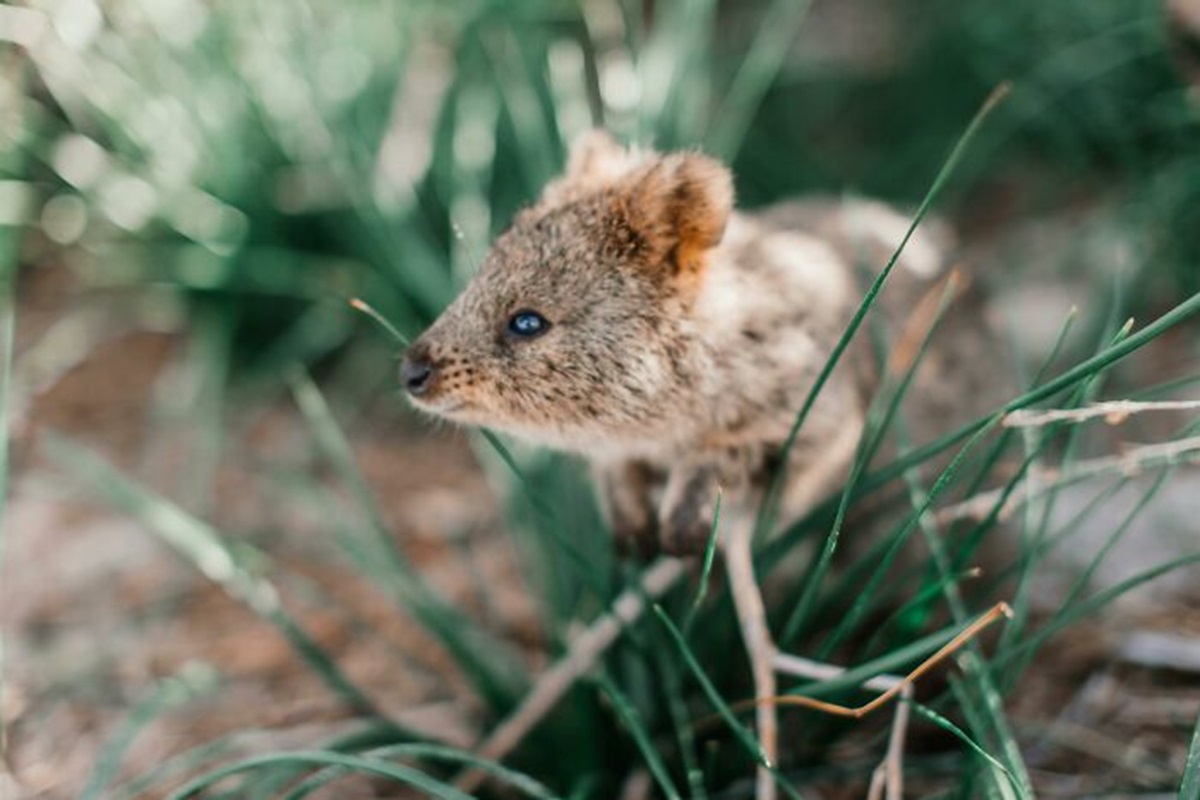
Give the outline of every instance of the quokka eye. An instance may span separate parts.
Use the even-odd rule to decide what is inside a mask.
[[[522,338],[534,338],[546,332],[551,324],[541,315],[535,311],[529,310],[521,310],[514,314],[508,322],[508,331],[515,336]]]

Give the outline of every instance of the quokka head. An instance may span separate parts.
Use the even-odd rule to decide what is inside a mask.
[[[733,194],[730,172],[718,162],[696,152],[662,154],[626,150],[604,133],[592,132],[574,143],[565,174],[547,186],[537,203],[521,212],[488,252],[476,276],[427,331],[411,345],[401,368],[401,383],[417,408],[461,423],[483,425],[554,445],[575,448],[593,437],[636,431],[672,410],[665,406],[685,388],[689,306],[703,278],[707,253],[720,242],[732,210]]]

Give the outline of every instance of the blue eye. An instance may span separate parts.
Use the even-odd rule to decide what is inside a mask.
[[[522,310],[513,315],[509,321],[508,326],[509,332],[516,336],[524,338],[532,338],[542,334],[550,327],[550,323],[537,312],[530,310]]]

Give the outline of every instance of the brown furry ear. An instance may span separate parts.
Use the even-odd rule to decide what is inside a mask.
[[[716,160],[698,153],[676,153],[661,158],[639,171],[620,192],[619,201],[629,226],[648,249],[652,265],[663,265],[679,276],[698,276],[703,268],[703,258],[706,252],[720,243],[733,208],[734,194],[730,171]]]

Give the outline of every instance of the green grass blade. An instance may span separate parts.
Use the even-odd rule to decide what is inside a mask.
[[[1065,628],[1098,611],[1128,592],[1171,572],[1195,564],[1200,564],[1200,553],[1192,553],[1167,561],[1139,573],[1078,602],[1072,607],[1063,609],[1044,625],[1008,651],[997,656],[995,660],[999,666],[1019,657],[1029,656],[1031,650],[1036,650],[1048,639]]]
[[[304,374],[297,372],[292,375],[293,394],[316,440],[319,449],[352,493],[356,506],[367,517],[361,547],[352,549],[350,555],[359,569],[396,598],[448,650],[489,704],[498,711],[508,708],[516,701],[524,687],[518,677],[520,673],[501,642],[495,640],[428,586],[399,549],[390,535],[373,491],[360,471],[352,448],[316,385]]]
[[[1200,292],[1179,304],[1142,329],[1130,335],[1117,344],[1073,367],[1047,383],[1008,402],[999,409],[1000,414],[1026,408],[1063,392],[1133,353],[1200,311]],[[990,417],[982,417],[904,454],[891,463],[865,475],[857,490],[860,497],[884,486],[914,467],[924,463],[974,435],[989,422]],[[803,526],[799,524],[769,544],[763,559],[768,566],[778,562],[804,532]],[[834,496],[810,515],[815,519],[831,513],[840,499]]]
[[[1133,353],[1200,311],[1200,292],[1179,304],[1142,329],[1123,338],[1119,342],[1061,374],[1052,380],[1006,403],[1000,410],[1005,413],[1023,409],[1050,398],[1089,378]],[[941,452],[973,434],[980,423],[975,421],[926,446],[913,451],[903,458],[867,478],[864,482],[868,485],[886,482],[901,472]]]
[[[683,674],[677,658],[666,641],[659,637],[654,640],[654,657],[668,711],[674,726],[687,786],[689,800],[707,800],[708,795],[704,782],[704,775],[696,759],[696,737],[690,720],[683,688]]]
[[[609,677],[602,674],[594,678],[597,684],[610,701],[622,724],[632,737],[644,760],[646,765],[667,800],[680,800],[681,796],[653,742],[650,732],[646,729],[637,711],[627,697]]]
[[[1193,800],[1200,797],[1200,717],[1198,717],[1186,761],[1179,794],[1179,800]]]
[[[701,572],[695,597],[689,609],[682,628],[685,638],[689,636],[694,621],[707,595],[711,574],[714,564],[719,538],[719,529],[723,492],[718,489],[715,504],[713,522],[703,558]]]
[[[149,770],[140,774],[135,778],[107,792],[104,796],[104,800],[130,800],[150,796],[151,790],[163,783],[184,774],[193,772],[201,765],[227,757],[235,752],[236,740],[243,734],[241,730],[209,741],[180,753],[175,754],[157,764]],[[158,792],[151,796],[161,796],[163,792]]]
[[[811,4],[810,0],[774,0],[765,13],[753,40],[744,51],[745,55],[717,111],[713,116],[713,127],[705,140],[710,152],[730,160],[736,155],[755,113],[783,64]]]
[[[977,641],[971,641],[966,644],[958,659],[963,671],[962,681],[978,691],[979,703],[968,702],[965,693],[960,693],[960,704],[978,736],[985,741],[993,735],[1002,751],[1010,774],[1016,776],[1022,795],[1032,795],[1031,783],[1024,765],[1021,752],[1004,714],[1003,701],[992,670]],[[965,624],[969,614],[958,585],[952,578],[956,572],[937,531],[931,526],[922,526],[921,531],[925,539],[944,599],[955,621],[960,625]],[[904,479],[914,497],[922,497],[921,481],[914,469],[904,474]],[[928,508],[928,496],[936,493],[943,474],[922,501],[922,515]],[[978,436],[988,431],[985,427],[970,439],[964,449],[978,441]],[[1006,783],[997,782],[997,789],[1003,793],[1009,791]],[[995,415],[991,420],[999,422],[1000,416]]]
[[[842,499],[826,547],[839,536],[848,511],[855,484],[883,442],[886,433],[893,421],[917,371],[922,363],[955,290],[955,279],[945,281],[936,311],[914,357],[890,395],[882,392],[877,398],[884,407],[882,414],[869,414],[864,439],[865,445],[856,458],[852,473],[842,494]],[[857,593],[849,613],[844,615],[817,654],[818,659],[825,659],[854,628],[873,603],[877,588],[908,538],[915,525],[924,523],[924,510],[930,507],[943,486],[948,486],[973,446],[969,441],[947,468],[922,506],[914,511],[905,525],[892,537],[873,574]],[[817,581],[809,581],[784,632],[784,642],[789,641],[802,626],[806,614],[817,602]],[[988,432],[986,427],[976,435],[980,438]]]
[[[537,800],[557,800],[557,796],[539,782],[522,773],[505,767],[493,761],[453,748],[438,745],[416,744],[403,744],[373,749],[359,755],[375,759],[406,758],[423,759],[470,767],[491,775],[521,793]],[[281,800],[299,800],[351,771],[345,766],[331,766],[306,779],[281,798]]]
[[[93,766],[92,772],[80,795],[80,800],[98,800],[109,795],[106,789],[118,773],[121,762],[129,748],[146,726],[174,707],[211,692],[216,682],[216,676],[210,669],[185,667],[181,672],[160,682],[148,696],[136,704],[128,716],[104,745]]]
[[[1103,544],[1089,560],[1087,565],[1074,581],[1061,605],[1065,608],[1073,606],[1091,582],[1092,578],[1111,552],[1122,540],[1132,525],[1165,486],[1173,471],[1169,465],[1154,480],[1150,486],[1108,536]]]
[[[51,461],[104,498],[114,507],[137,520],[227,593],[280,631],[304,663],[312,669],[332,691],[351,707],[385,719],[367,695],[352,682],[283,607],[276,587],[265,578],[249,570],[216,530],[169,501],[156,495],[127,478],[117,469],[90,452],[59,436],[46,437],[44,447]]]
[[[1018,794],[1023,794],[1023,790],[1017,779],[1005,765],[989,753],[965,732],[951,721],[928,706],[915,702],[910,702],[911,707],[914,712],[961,741],[972,751],[981,757],[992,767],[1004,776]]]
[[[194,779],[170,795],[168,800],[186,800],[199,794],[209,787],[231,776],[261,768],[288,765],[313,766],[335,766],[358,772],[389,778],[400,784],[413,787],[441,800],[471,800],[470,796],[443,782],[434,779],[415,769],[369,757],[318,751],[301,751],[291,753],[271,754],[245,759],[211,771]]]
[[[521,468],[509,450],[496,434],[486,429],[478,431],[486,443],[497,455],[513,475],[536,512],[549,522],[546,527],[552,542],[566,557],[581,579],[588,583],[599,597],[608,597],[610,590],[609,586],[597,572],[587,557],[563,530],[563,526],[557,524],[555,512],[545,501]]]
[[[735,738],[757,764],[769,770],[776,780],[777,785],[790,797],[797,800],[801,797],[797,791],[779,772],[776,766],[767,760],[754,734],[738,720],[737,715],[721,695],[707,675],[704,669],[699,663],[681,632],[662,608],[656,604],[653,609],[706,696],[733,733]]]
[[[1023,409],[1054,396],[1103,370],[1157,338],[1171,328],[1183,322],[1200,310],[1200,292],[1176,306],[1136,333],[1124,335],[1125,327],[1118,335],[1118,341],[1095,356],[1084,361],[1043,385],[1006,404],[1003,410],[1007,412]],[[1125,324],[1132,330],[1131,320]]]
[[[1019,746],[1005,716],[1001,694],[991,673],[993,667],[977,651],[976,646],[959,657],[964,670],[962,677],[951,677],[949,683],[961,709],[971,728],[981,737],[994,738],[1006,765],[1005,777],[1014,779],[1015,787],[993,775],[993,783],[1002,796],[1011,797],[1013,788],[1019,798],[1034,798],[1034,790]],[[968,687],[977,691],[978,699],[969,696]]]
[[[349,305],[355,310],[367,316],[395,342],[405,348],[410,344],[409,339],[405,336],[380,312],[361,298],[354,298],[349,301]]]
[[[772,478],[756,522],[756,533],[762,535],[772,527],[778,501],[787,473],[787,455],[791,450],[805,421],[822,389],[861,325],[914,233],[963,159],[971,143],[994,108],[1002,101],[1009,91],[1008,84],[1003,84],[995,90],[978,111],[952,149],[926,193],[902,239],[885,266],[872,283],[817,377],[791,427],[782,448],[779,467]],[[821,557],[825,567],[817,570],[823,574],[836,546],[836,536],[831,536]]]
[[[941,473],[918,507],[908,516],[900,533],[893,537],[889,549],[895,554],[922,517],[952,482],[963,462],[983,438],[990,433],[992,427],[998,423],[1000,418],[996,416],[974,434],[945,469]],[[782,641],[791,641],[803,625],[816,602],[816,590],[807,588],[812,585],[813,577],[806,577],[806,590],[784,628]],[[846,619],[853,622],[865,614],[871,598],[871,592],[866,591],[857,599]],[[882,580],[883,574],[881,569],[872,578],[875,584]],[[832,638],[822,650],[830,650],[837,640]],[[848,629],[845,620],[839,627],[838,631]],[[824,576],[822,570],[818,575]]]

